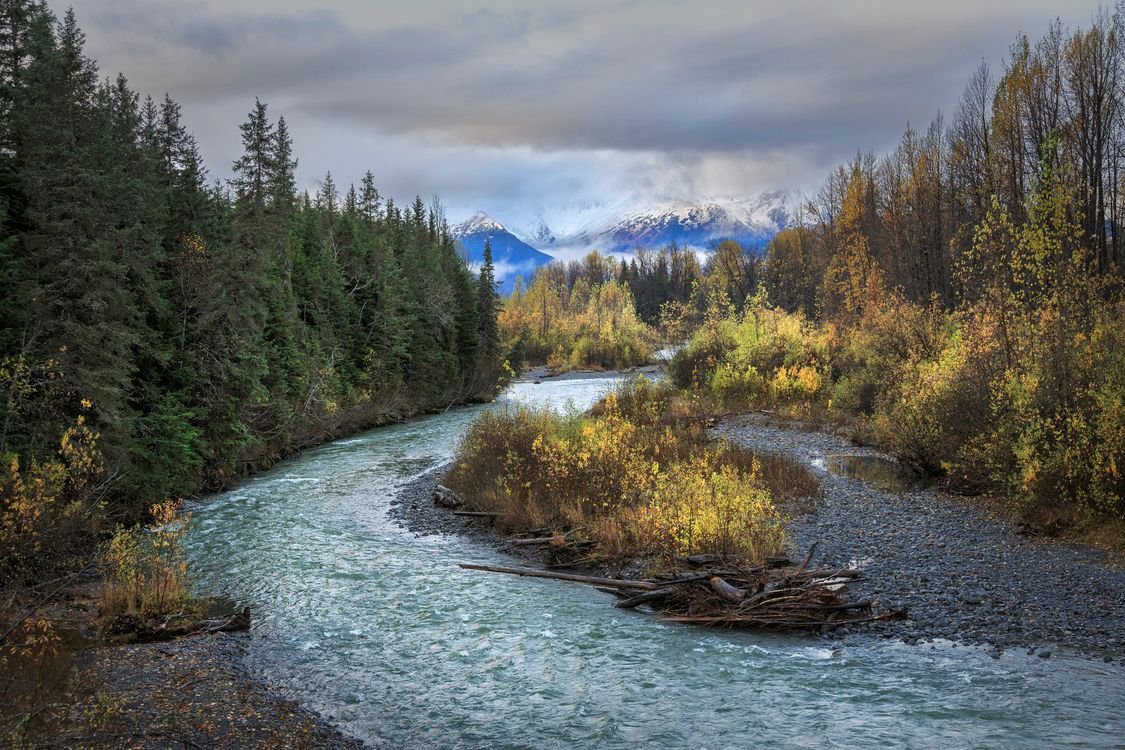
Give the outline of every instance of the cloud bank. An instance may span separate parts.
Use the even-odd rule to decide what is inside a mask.
[[[123,71],[140,90],[177,98],[215,173],[224,176],[238,152],[238,126],[257,95],[290,120],[301,159],[301,177],[309,185],[329,168],[344,185],[372,168],[385,192],[404,198],[437,192],[455,217],[482,208],[493,213],[580,202],[633,201],[814,187],[826,170],[861,149],[886,150],[909,121],[925,125],[939,109],[952,110],[969,75],[982,59],[997,63],[1020,30],[1037,37],[1060,10],[1058,2],[1024,0],[877,3],[662,1],[427,2],[410,4],[343,0],[313,3],[258,0],[73,0],[77,14],[105,74]],[[1098,3],[1069,3],[1061,20],[1072,25],[1086,25]]]

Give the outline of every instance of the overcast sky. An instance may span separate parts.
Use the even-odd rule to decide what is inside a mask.
[[[860,150],[889,150],[908,121],[924,127],[939,109],[951,113],[970,74],[983,58],[996,67],[1019,31],[1037,39],[1057,15],[1069,26],[1087,26],[1098,2],[1087,0],[964,0],[881,2],[587,0],[386,2],[365,0],[71,0],[103,74],[125,73],[137,90],[179,100],[214,176],[226,176],[239,151],[239,127],[256,96],[288,120],[295,140],[303,185],[314,185],[327,169],[342,186],[372,169],[383,192],[401,199],[439,194],[454,220],[482,208],[502,220],[544,205],[548,217],[586,202],[645,203],[669,199],[815,189],[828,170]]]

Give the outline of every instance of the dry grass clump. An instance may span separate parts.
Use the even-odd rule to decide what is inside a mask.
[[[179,629],[199,618],[198,606],[191,598],[182,541],[191,515],[183,512],[180,503],[167,502],[155,505],[151,508],[152,522],[148,527],[121,528],[115,533],[105,554],[106,574],[99,593],[99,611],[103,629],[109,633],[151,633],[155,636],[172,626]]]
[[[800,489],[780,487],[795,472],[778,459],[762,459],[724,441],[708,441],[705,413],[670,389],[641,378],[619,387],[584,416],[521,408],[497,411],[482,416],[465,437],[447,482],[477,509],[500,514],[500,521],[513,532],[534,529],[581,529],[602,554],[625,557],[682,555],[708,552],[755,562],[781,551],[784,545],[782,518],[774,503],[775,498],[815,487],[815,480],[801,478]]]

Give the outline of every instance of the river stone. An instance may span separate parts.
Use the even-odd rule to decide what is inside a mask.
[[[436,506],[452,509],[460,508],[464,503],[462,499],[455,492],[449,488],[439,484],[434,488],[433,497]]]

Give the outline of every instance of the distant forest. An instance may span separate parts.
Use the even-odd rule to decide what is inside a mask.
[[[154,502],[223,484],[306,445],[429,409],[495,396],[504,379],[495,323],[498,304],[490,266],[472,274],[451,240],[440,206],[416,201],[404,209],[381,197],[369,172],[360,185],[338,190],[329,173],[313,197],[296,189],[294,147],[284,117],[272,120],[265,104],[255,101],[241,129],[243,149],[229,181],[210,181],[194,139],[181,123],[181,108],[170,98],[141,98],[122,77],[101,80],[96,64],[83,53],[84,37],[71,11],[59,22],[42,2],[6,0],[0,4],[0,437],[1,541],[54,533],[62,526],[134,521]]]
[[[962,491],[996,494],[1013,500],[1059,527],[1090,515],[1125,517],[1125,235],[1125,3],[1111,11],[1101,11],[1088,29],[1068,30],[1056,21],[1037,42],[1019,35],[996,76],[985,64],[976,69],[951,120],[938,116],[923,132],[908,126],[895,150],[882,158],[862,153],[830,174],[821,189],[759,255],[728,241],[701,263],[690,250],[665,248],[624,261],[599,255],[546,267],[506,302],[500,320],[502,337],[515,355],[568,367],[637,365],[659,341],[690,342],[670,364],[674,382],[714,399],[722,410],[768,407],[777,413],[840,424]]]
[[[1125,4],[1113,11],[1101,11],[1089,29],[1070,31],[1056,21],[1038,42],[1021,34],[1013,44],[998,76],[984,63],[974,72],[951,119],[940,114],[922,131],[908,125],[895,151],[880,158],[868,151],[836,169],[762,253],[725,241],[703,262],[682,247],[654,248],[627,260],[596,257],[549,265],[521,289],[517,297],[554,295],[562,307],[580,279],[589,287],[612,280],[629,289],[638,316],[647,324],[658,325],[666,302],[688,305],[702,313],[714,293],[721,292],[738,311],[761,292],[771,304],[813,319],[830,318],[848,304],[845,287],[870,271],[879,273],[881,286],[911,301],[951,309],[980,297],[991,282],[1012,277],[1012,247],[996,242],[986,253],[977,241],[990,213],[1017,227],[1030,221],[1038,198],[1053,190],[1063,202],[1061,217],[1076,227],[1067,244],[1089,253],[1081,272],[1111,282],[1102,294],[1109,297],[1125,269],[1125,238],[1119,230],[1125,215]]]

